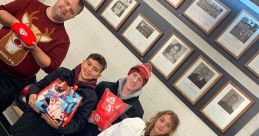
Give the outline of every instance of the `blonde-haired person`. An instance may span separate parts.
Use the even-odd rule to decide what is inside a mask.
[[[122,121],[118,123],[113,125],[98,135],[99,136],[169,136],[175,132],[180,122],[177,115],[172,111],[170,110],[166,110],[158,113],[149,121],[145,123],[142,119],[138,118],[127,118]]]

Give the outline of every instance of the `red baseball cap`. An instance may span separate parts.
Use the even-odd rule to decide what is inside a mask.
[[[147,83],[149,78],[151,77],[152,65],[149,63],[143,63],[145,64],[141,64],[134,66],[129,70],[128,75],[130,75],[132,73],[136,72],[144,79],[143,86]]]

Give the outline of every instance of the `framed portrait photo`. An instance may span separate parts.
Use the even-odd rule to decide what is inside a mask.
[[[212,32],[217,25],[229,14],[231,10],[226,6],[218,0],[194,0],[193,2],[187,9],[183,14],[186,18],[187,18],[193,23],[199,27],[202,31],[208,35]]]
[[[166,2],[167,2],[172,6],[177,9],[184,1],[185,0],[166,0]]]
[[[259,24],[258,19],[253,16],[246,11],[244,10],[242,10],[239,14],[233,21],[225,30],[216,40],[216,43],[222,47],[223,48],[236,59],[239,59],[242,54],[259,38]]]
[[[109,25],[110,25],[117,31],[123,23],[136,8],[138,6],[139,2],[136,0],[112,0],[100,15],[101,15],[102,18],[107,21]]]
[[[194,105],[199,101],[202,97],[222,76],[222,74],[202,56],[199,56],[189,68],[184,73],[181,77],[177,79],[178,80],[174,83],[174,87],[182,94]]]
[[[157,51],[150,61],[153,66],[164,78],[168,79],[176,70],[184,61],[190,55],[193,50],[192,48],[181,39],[175,33],[174,32],[162,46],[161,49]]]
[[[141,53],[141,56],[144,56],[146,53],[152,46],[161,36],[163,33],[154,25],[142,14],[140,13],[135,19],[123,33],[122,36],[140,55]]]
[[[89,5],[96,11],[98,10],[101,5],[102,5],[105,0],[85,0],[85,2]]]
[[[253,54],[253,57],[247,62],[245,66],[247,67],[245,68],[248,68],[252,73],[256,75],[257,78],[259,78],[259,52],[258,50],[254,56]]]
[[[203,115],[207,118],[223,133],[235,123],[252,105],[254,102],[254,100],[244,93],[237,85],[230,81],[228,81],[208,103],[203,106],[201,110],[200,110]]]

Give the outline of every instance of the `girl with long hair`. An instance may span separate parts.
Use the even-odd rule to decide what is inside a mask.
[[[172,111],[170,110],[166,110],[158,113],[152,118],[148,122],[144,123],[143,119],[137,118],[127,118],[122,121],[118,123],[113,125],[98,135],[99,136],[169,136],[173,134],[176,130],[180,122],[177,115]]]

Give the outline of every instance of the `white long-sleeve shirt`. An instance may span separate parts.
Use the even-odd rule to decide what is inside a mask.
[[[98,135],[99,136],[140,136],[144,133],[145,123],[141,118],[136,117],[134,118],[127,118],[120,122],[115,124],[108,128]]]

